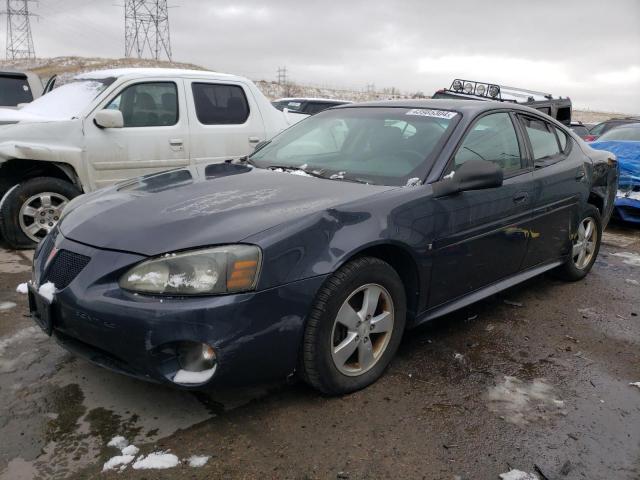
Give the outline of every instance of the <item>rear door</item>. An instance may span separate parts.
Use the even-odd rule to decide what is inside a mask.
[[[435,307],[505,278],[518,272],[526,252],[533,188],[531,168],[527,160],[526,151],[521,134],[516,127],[514,116],[507,110],[487,113],[477,120],[467,132],[444,174],[455,175],[455,170],[468,160],[483,160],[495,162],[503,169],[505,178],[503,185],[497,188],[469,191],[434,200],[438,211],[435,217],[437,236],[433,244],[434,257],[430,289],[429,307]]]
[[[228,159],[241,157],[252,152],[256,144],[266,139],[264,123],[258,106],[249,89],[241,83],[233,82],[186,80],[186,87],[190,116],[190,142],[192,163],[198,164],[203,163],[221,162]]]
[[[182,166],[189,165],[188,146],[188,123],[181,79],[169,80],[150,80],[130,82],[121,87],[85,119],[85,131],[87,154],[93,187],[97,188],[130,178]],[[100,128],[93,121],[96,112],[103,108],[120,110],[123,114],[124,128]]]
[[[519,122],[526,140],[528,153],[534,164],[533,179],[534,183],[533,212],[530,241],[523,267],[530,267],[562,257],[568,253],[573,226],[577,224],[579,212],[578,207],[581,201],[587,202],[590,190],[588,180],[588,160],[570,136],[550,122],[536,116],[518,114]]]

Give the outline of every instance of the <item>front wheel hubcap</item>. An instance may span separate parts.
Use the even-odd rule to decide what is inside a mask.
[[[597,236],[597,228],[594,218],[588,217],[581,222],[578,228],[578,231],[573,243],[572,254],[573,261],[576,267],[581,270],[585,269],[590,263],[594,255],[595,251]]]
[[[348,376],[358,376],[371,369],[381,358],[389,345],[394,325],[394,306],[389,292],[379,284],[367,284],[353,291],[342,305],[335,319],[331,337],[331,353],[334,364],[339,371]]]
[[[65,196],[54,192],[44,192],[35,195],[26,200],[22,205],[19,212],[19,219],[20,227],[24,234],[30,239],[35,242],[39,242],[47,233],[51,231],[59,220],[62,211],[69,201]]]

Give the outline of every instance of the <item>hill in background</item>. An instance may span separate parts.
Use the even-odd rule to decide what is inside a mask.
[[[39,59],[26,61],[0,61],[0,70],[7,69],[30,70],[37,74],[45,81],[54,74],[59,76],[59,85],[68,82],[77,74],[95,70],[119,68],[171,68],[201,70],[208,70],[200,66],[192,64],[142,59],[124,58],[119,59],[93,58],[71,56]],[[424,98],[421,92],[410,93],[400,92],[396,89],[386,89],[374,92],[313,86],[290,83],[283,85],[273,81],[261,80],[253,80],[266,97],[272,100],[277,98],[288,97],[313,97],[339,99],[359,102],[364,101],[375,100],[409,98]],[[574,120],[589,123],[596,123],[610,118],[626,116],[621,114],[574,109],[573,114]]]

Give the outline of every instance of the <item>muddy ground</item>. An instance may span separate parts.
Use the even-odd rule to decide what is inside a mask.
[[[640,388],[628,384],[640,381],[640,230],[618,227],[610,230],[595,268],[585,281],[568,285],[545,275],[407,334],[398,355],[385,376],[369,389],[341,398],[324,398],[302,384],[265,386],[195,395],[130,379],[100,369],[68,354],[36,328],[27,316],[27,298],[14,292],[16,285],[29,279],[29,252],[0,251],[0,480],[76,478],[132,479],[287,478],[296,479],[363,478],[494,479],[512,468],[535,473],[541,479],[640,479]],[[167,449],[183,460],[194,454],[211,457],[205,467],[195,468],[182,464],[168,470],[135,470],[130,466],[121,472],[101,473],[104,461],[120,452],[107,444],[114,435],[123,435],[144,453]]]

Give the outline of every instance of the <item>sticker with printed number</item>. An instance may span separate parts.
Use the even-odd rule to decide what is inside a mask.
[[[442,110],[424,109],[412,109],[406,113],[406,115],[430,117],[446,119],[451,119],[458,114],[455,112]]]

